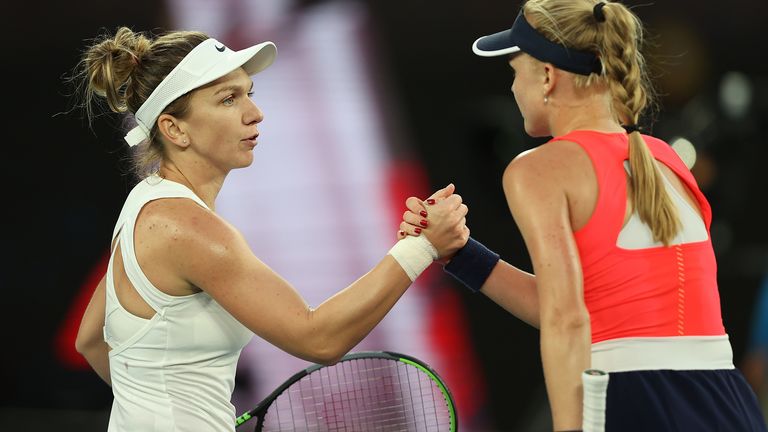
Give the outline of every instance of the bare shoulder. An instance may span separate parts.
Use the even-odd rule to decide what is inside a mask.
[[[137,228],[139,225],[153,231],[156,235],[182,238],[188,236],[212,236],[233,234],[234,228],[223,219],[211,211],[186,198],[163,198],[146,203],[137,220]]]
[[[522,153],[510,162],[504,172],[503,183],[506,192],[513,195],[535,193],[539,191],[565,190],[587,170],[591,170],[591,162],[587,154],[577,143],[570,141],[553,141]]]
[[[172,262],[189,262],[193,259],[208,259],[230,253],[245,242],[241,235],[233,226],[211,211],[186,198],[165,198],[150,202],[144,206],[136,222],[137,250],[141,248],[150,249]]]

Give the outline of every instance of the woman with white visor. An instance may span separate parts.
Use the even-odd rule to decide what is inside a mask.
[[[293,287],[254,256],[240,232],[215,213],[215,200],[229,172],[252,164],[263,114],[251,99],[252,76],[271,65],[276,53],[275,45],[268,41],[236,52],[202,33],[185,31],[167,33],[152,40],[142,34],[123,28],[88,47],[83,57],[81,74],[86,106],[90,110],[95,98],[104,98],[112,112],[133,114],[137,125],[124,137],[132,148],[136,170],[142,180],[129,193],[115,227],[108,270],[96,290],[82,320],[76,346],[100,376],[112,386],[114,398],[109,424],[109,431],[232,431],[236,416],[231,402],[236,364],[242,348],[256,335],[293,355],[312,362],[333,363],[364,338],[385,315],[414,280],[434,259],[450,257],[469,238],[464,218],[468,210],[450,185],[430,198],[423,218],[432,230],[427,237],[401,239],[371,271],[315,308],[309,307]],[[366,209],[356,208],[358,218],[366,218]],[[312,218],[312,208],[308,206],[305,217]],[[349,213],[339,208],[339,218]]]

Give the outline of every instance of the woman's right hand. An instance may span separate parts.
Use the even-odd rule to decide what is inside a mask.
[[[408,235],[417,236],[424,234],[438,252],[439,261],[447,261],[461,248],[465,245],[469,237],[470,230],[466,225],[466,216],[469,208],[463,203],[460,195],[453,193],[455,189],[453,183],[436,192],[425,201],[415,197],[409,197],[406,201],[407,210],[403,215],[398,236],[401,239]]]

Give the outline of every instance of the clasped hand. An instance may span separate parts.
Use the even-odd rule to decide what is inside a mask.
[[[397,239],[402,239],[409,235],[414,236],[425,235],[438,252],[439,262],[445,263],[451,259],[456,252],[466,244],[470,234],[469,229],[466,225],[466,216],[469,208],[463,203],[460,195],[454,193],[456,188],[452,183],[437,191],[425,200],[410,196],[406,201],[406,206],[408,210],[404,212]]]

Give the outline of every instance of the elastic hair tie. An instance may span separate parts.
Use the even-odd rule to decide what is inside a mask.
[[[606,3],[604,2],[598,2],[593,8],[593,14],[595,18],[598,23],[605,22],[606,18],[604,14],[603,8],[605,7]]]
[[[641,132],[642,128],[636,124],[633,124],[629,125],[622,125],[622,128],[627,132],[625,133],[630,134],[634,132]]]

